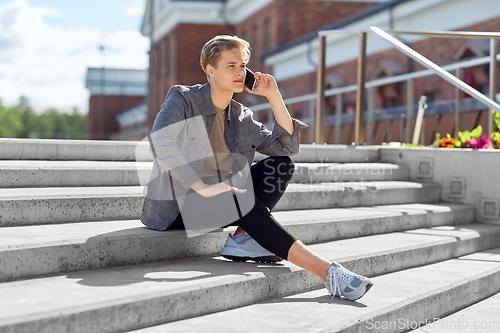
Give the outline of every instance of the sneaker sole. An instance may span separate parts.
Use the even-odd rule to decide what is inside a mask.
[[[251,257],[244,257],[229,255],[221,254],[221,256],[227,259],[234,261],[240,262],[253,261],[259,263],[273,263],[278,262],[283,260],[281,257],[277,256],[271,256]]]
[[[348,298],[344,296],[342,297],[345,298],[347,300],[351,301],[355,301],[359,299],[365,295],[371,288],[373,285],[373,283],[371,283],[366,286],[365,291],[363,294],[356,298],[350,299],[352,298]],[[340,296],[336,294],[334,297],[340,297]],[[331,296],[331,293],[330,294]]]
[[[366,287],[365,291],[362,295],[357,298],[353,299],[349,299],[347,300],[354,301],[355,301],[359,299],[365,295],[371,288],[373,286],[373,282],[372,284],[368,284]]]

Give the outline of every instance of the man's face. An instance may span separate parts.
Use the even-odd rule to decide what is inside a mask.
[[[210,77],[210,84],[216,88],[227,92],[238,93],[244,91],[244,84],[246,73],[245,69],[246,65],[242,52],[236,48],[229,50],[225,50],[221,52],[220,58],[217,64],[217,68],[215,68],[210,65],[207,66],[207,71]]]

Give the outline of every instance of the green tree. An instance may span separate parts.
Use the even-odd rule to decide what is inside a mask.
[[[24,138],[28,138],[30,133],[37,125],[38,120],[38,116],[35,112],[29,105],[28,100],[21,96],[20,101],[20,109],[22,116],[22,121],[24,126],[23,130],[20,134],[19,137]]]
[[[69,117],[68,124],[69,122],[69,132],[74,133],[83,133],[86,131],[87,119],[86,115],[79,113],[78,109],[75,106],[72,113]]]
[[[54,108],[49,108],[41,114],[37,114],[29,105],[29,100],[25,97],[21,97],[17,106],[11,107],[7,107],[3,106],[0,99],[0,137],[19,138],[27,138],[36,132],[36,136],[42,138],[54,138],[69,139],[74,138],[81,139],[85,138],[86,124],[86,115],[80,114],[75,107],[72,113],[62,112]]]
[[[1,103],[0,99],[0,137],[7,138],[17,138],[24,128],[21,115],[18,108],[12,108],[4,107]]]

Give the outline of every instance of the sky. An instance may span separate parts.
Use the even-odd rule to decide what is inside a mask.
[[[65,111],[69,111],[76,107],[84,113],[88,110],[88,91],[85,87],[86,72],[88,67],[98,67],[146,69],[148,65],[149,38],[143,36],[140,31],[146,0],[88,0],[84,1],[64,0],[0,0],[0,98],[4,106],[18,105],[20,95],[28,98],[31,106],[40,112],[52,107]],[[100,44],[104,46],[104,55],[99,48]]]

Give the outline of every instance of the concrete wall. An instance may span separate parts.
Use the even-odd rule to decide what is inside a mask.
[[[467,149],[423,148],[380,148],[380,161],[408,165],[410,169],[410,180],[424,182],[429,181],[441,184],[441,201],[446,202],[454,202],[471,204],[475,205],[475,216],[477,221],[496,224],[500,225],[499,211],[500,207],[500,150],[481,149],[477,150]]]

